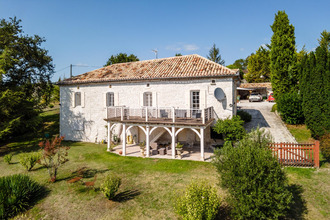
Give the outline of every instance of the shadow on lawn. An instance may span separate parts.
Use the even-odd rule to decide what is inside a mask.
[[[290,206],[290,209],[288,215],[286,219],[306,219],[303,217],[307,214],[307,210],[306,201],[303,197],[303,188],[301,185],[293,184],[289,186],[289,190],[293,195],[293,202]]]
[[[116,195],[113,199],[113,201],[119,202],[123,202],[133,199],[137,196],[141,194],[141,192],[137,190],[128,190],[121,192]]]

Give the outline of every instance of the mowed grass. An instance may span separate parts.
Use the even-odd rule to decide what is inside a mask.
[[[295,138],[297,142],[311,142],[315,140],[311,137],[311,131],[308,129],[307,129],[306,125],[292,125],[286,124],[287,127],[290,132]]]
[[[228,218],[228,210],[226,206],[226,191],[220,188],[218,183],[219,175],[211,163],[192,161],[141,158],[131,157],[122,157],[106,151],[106,145],[77,142],[64,142],[64,144],[71,147],[69,151],[69,162],[60,167],[56,183],[48,183],[49,177],[46,168],[37,165],[32,171],[28,172],[19,164],[19,153],[39,150],[38,142],[44,138],[44,133],[55,134],[58,130],[58,109],[52,109],[41,115],[45,123],[40,132],[35,138],[25,137],[19,137],[16,142],[9,143],[0,147],[0,177],[19,173],[26,174],[45,186],[49,191],[47,195],[28,211],[17,216],[16,219],[179,219],[174,210],[176,200],[192,179],[207,179],[210,184],[216,187],[223,204],[220,212],[227,211],[218,218],[221,219]],[[288,219],[330,219],[329,207],[330,201],[330,168],[329,163],[325,163],[320,169],[298,168],[284,168],[288,175],[292,190],[295,196],[295,203]],[[122,184],[116,197],[115,201],[108,201],[99,189],[106,175],[111,174],[116,174],[122,178]],[[66,182],[75,177],[80,168],[85,168],[86,172],[81,182],[71,183]],[[14,152],[12,164],[8,165],[3,160],[3,155],[9,152]],[[82,182],[92,181],[96,177],[95,188],[87,188]]]

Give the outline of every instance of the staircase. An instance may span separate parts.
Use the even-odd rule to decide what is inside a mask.
[[[150,143],[156,142],[166,131],[165,129],[161,129],[163,130],[159,130],[161,131],[157,133],[150,141]]]

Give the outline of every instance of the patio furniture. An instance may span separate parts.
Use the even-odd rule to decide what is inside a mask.
[[[166,149],[164,148],[160,148],[158,151],[160,155],[165,155],[165,153]]]
[[[168,118],[168,113],[164,110],[160,110],[160,114],[161,118]]]
[[[166,149],[167,155],[170,155],[171,157],[172,153],[171,146],[167,146]]]

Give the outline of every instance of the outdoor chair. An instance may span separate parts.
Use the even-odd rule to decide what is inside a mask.
[[[160,114],[161,118],[168,118],[168,112],[167,112],[164,110],[160,110]]]

